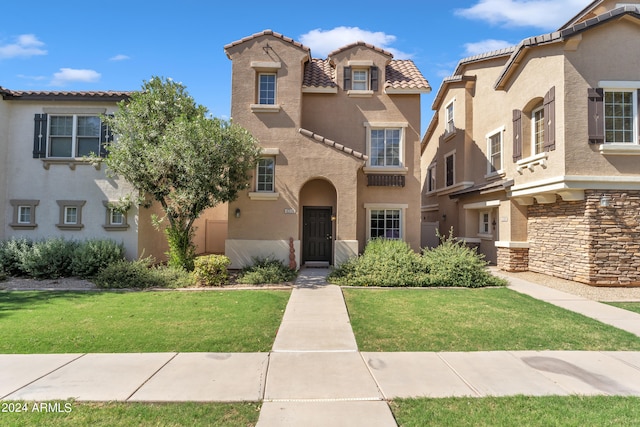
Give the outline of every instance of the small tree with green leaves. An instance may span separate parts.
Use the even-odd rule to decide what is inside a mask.
[[[202,211],[218,204],[235,200],[241,190],[247,187],[251,170],[255,167],[260,153],[258,145],[249,132],[241,127],[221,119],[207,117],[207,109],[195,102],[182,84],[169,79],[154,77],[144,83],[140,92],[134,92],[128,100],[121,101],[115,114],[103,118],[116,136],[115,141],[107,144],[108,153],[105,162],[110,172],[127,180],[143,197],[147,196],[161,204],[167,224],[165,231],[168,239],[170,265],[192,270],[195,251],[192,241],[194,222]]]

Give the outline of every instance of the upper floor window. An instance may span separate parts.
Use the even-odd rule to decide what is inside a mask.
[[[371,166],[392,167],[397,167],[401,166],[400,154],[401,146],[401,129],[371,129]]]
[[[454,185],[455,181],[455,151],[445,155],[445,186],[448,187]]]
[[[531,119],[532,135],[532,149],[534,155],[542,153],[544,150],[544,129],[545,125],[544,120],[545,120],[543,107],[540,107],[532,111]]]
[[[427,170],[427,192],[432,192],[436,190],[436,165],[435,163],[431,165],[430,165]]]
[[[502,139],[503,129],[499,129],[501,130],[495,131],[487,136],[487,145],[489,162],[488,167],[488,172],[489,174],[498,172],[502,170]]]
[[[259,82],[258,93],[258,104],[265,105],[276,105],[276,73],[260,73],[258,77]]]
[[[604,125],[605,143],[637,143],[637,133],[635,130],[635,125],[637,114],[637,91],[633,90],[605,90],[604,95]]]
[[[454,114],[454,102],[453,100],[448,104],[447,105],[445,110],[446,130],[445,128],[446,133],[451,133],[455,131]]]
[[[362,69],[353,70],[353,81],[352,90],[369,90],[368,86],[369,81],[368,76],[368,70]]]
[[[256,192],[274,192],[275,168],[275,158],[271,157],[264,157],[259,160],[257,168],[256,179]]]
[[[91,154],[89,153],[99,154],[100,150],[100,139],[101,121],[99,117],[95,116],[86,116],[72,115],[70,116],[51,116],[50,121],[48,155],[51,157],[81,157]]]
[[[344,67],[343,82],[344,91],[350,91],[350,95],[359,96],[372,96],[378,89],[378,68],[372,65],[372,61],[350,61],[349,64],[356,64],[353,66],[348,66]],[[366,62],[368,65],[364,66]]]

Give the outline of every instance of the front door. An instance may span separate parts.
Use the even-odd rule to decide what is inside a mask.
[[[332,253],[332,223],[331,219],[332,211],[332,207],[303,207],[303,262],[309,261],[320,262],[327,262],[331,263]]]

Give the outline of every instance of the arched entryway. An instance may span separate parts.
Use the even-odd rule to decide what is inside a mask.
[[[334,244],[336,227],[335,222],[337,207],[337,194],[334,185],[326,179],[318,178],[306,182],[300,191],[299,201],[302,211],[300,228],[302,264],[309,265],[328,265],[333,264]]]

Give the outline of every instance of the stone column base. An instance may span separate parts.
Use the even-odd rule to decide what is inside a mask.
[[[529,270],[529,248],[497,247],[497,265],[500,270],[511,272],[520,272]]]

